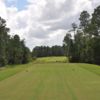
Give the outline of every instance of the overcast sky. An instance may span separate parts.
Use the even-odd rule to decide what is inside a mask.
[[[13,34],[18,34],[21,38],[22,39],[24,38],[26,42],[26,44],[31,50],[34,46],[41,45],[50,45],[48,46],[57,45],[61,45],[62,43],[63,38],[65,35],[68,29],[70,29],[71,25],[71,23],[76,22],[76,24],[79,17],[81,11],[86,10],[91,13],[92,13],[94,8],[100,5],[100,0],[0,0],[0,16],[7,20],[7,26],[11,29],[10,34],[15,35]]]

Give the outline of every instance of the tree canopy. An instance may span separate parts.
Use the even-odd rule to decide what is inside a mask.
[[[79,20],[80,22],[79,26],[78,26],[76,31],[76,28],[76,27],[75,28],[73,26],[75,26],[77,25],[73,24],[72,29],[73,27],[74,29],[73,32],[75,33],[74,38],[72,38],[72,34],[68,32],[64,38],[64,44],[66,48],[66,50],[65,48],[66,54],[71,62],[78,62],[87,63],[100,64],[100,6],[98,6],[94,11],[92,15],[91,15],[86,11],[81,12]]]
[[[48,46],[37,46],[33,49],[32,54],[33,57],[41,57],[54,56],[64,56],[64,51],[62,46],[56,46],[58,45],[50,47]]]
[[[29,62],[31,55],[30,51],[25,45],[24,40],[21,40],[19,36],[17,35],[12,36],[12,38],[9,34],[8,36],[8,32],[11,30],[8,28],[7,29],[6,22],[3,18],[0,17],[0,67],[8,64],[21,64]]]

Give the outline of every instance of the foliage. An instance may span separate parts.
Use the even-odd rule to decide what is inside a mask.
[[[31,55],[30,51],[25,45],[24,40],[20,40],[20,37],[17,35],[12,36],[12,38],[9,34],[8,36],[8,33],[10,29],[6,27],[6,21],[2,18],[0,16],[0,67],[3,66],[7,65],[8,64],[19,64],[28,63],[30,61],[30,57]]]
[[[42,57],[55,56],[64,56],[64,52],[63,47],[59,46],[55,45],[57,46],[48,47],[50,46],[39,46],[41,47],[38,46],[33,49],[32,53],[32,57]]]
[[[89,63],[100,64],[100,6],[98,7],[94,10],[94,14],[93,12],[91,19],[90,16],[90,15],[87,11],[83,11],[80,15],[80,19],[79,17],[80,22],[79,27],[75,23],[73,24],[72,25],[73,30],[74,34],[74,38],[71,33],[72,33],[72,31],[67,33],[67,34],[64,39],[64,46],[68,49],[65,49],[66,53],[66,55],[70,58],[68,59],[72,62],[80,62]]]

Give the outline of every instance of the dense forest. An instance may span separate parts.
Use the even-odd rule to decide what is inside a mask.
[[[74,23],[72,25],[73,30],[69,31],[66,35],[63,42],[64,42],[64,46],[66,51],[66,56],[69,58],[70,62],[76,62],[87,63],[100,64],[100,6],[98,6],[94,11],[92,15],[90,15],[87,11],[83,11],[80,15],[79,22],[80,20],[80,24],[78,25]],[[73,32],[74,36],[72,34]]]
[[[47,46],[37,46],[33,49],[32,54],[33,57],[42,57],[55,56],[64,56],[64,50],[62,46],[58,46],[56,45],[51,47]]]
[[[24,40],[21,40],[19,36],[17,35],[12,36],[8,35],[8,34],[10,30],[8,27],[7,29],[6,22],[4,19],[0,17],[0,67],[3,66],[7,65],[8,64],[24,64],[29,62],[31,57],[31,53],[29,49],[25,46]]]
[[[14,64],[25,64],[29,62],[29,60],[30,62],[32,58],[42,57],[53,56],[64,56],[64,52],[63,47],[59,46],[54,46],[50,47],[42,46],[38,47],[38,46],[35,47],[32,52],[31,52],[29,48],[25,46],[25,43],[23,39],[22,41],[18,35],[11,36],[8,34],[10,30],[8,27],[7,29],[6,22],[3,18],[0,17],[0,67],[2,66]]]

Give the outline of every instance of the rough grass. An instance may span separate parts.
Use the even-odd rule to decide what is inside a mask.
[[[100,100],[100,70],[99,66],[86,64],[78,64],[60,63],[53,63],[35,64],[33,63],[21,66],[16,67],[11,69],[11,68],[4,69],[0,71],[0,79],[2,75],[2,74],[11,73],[12,74],[14,70],[14,74],[12,75],[7,74],[9,75],[7,77],[0,81],[0,100]],[[19,72],[15,73],[16,71],[17,71]],[[19,68],[21,69],[16,69]]]
[[[64,63],[68,62],[68,59],[67,58],[62,56],[63,57],[45,57],[39,58],[34,61],[34,63],[58,63],[56,62],[60,63]]]
[[[78,66],[84,68],[85,69],[98,75],[100,75],[100,66],[97,65],[85,64],[85,67],[84,64],[77,64]]]
[[[28,68],[26,67],[32,64],[30,63],[31,64],[21,65],[16,65],[8,66],[0,68],[0,81],[5,80],[3,79],[9,78],[9,77],[14,75],[24,70],[26,69],[24,68]]]

